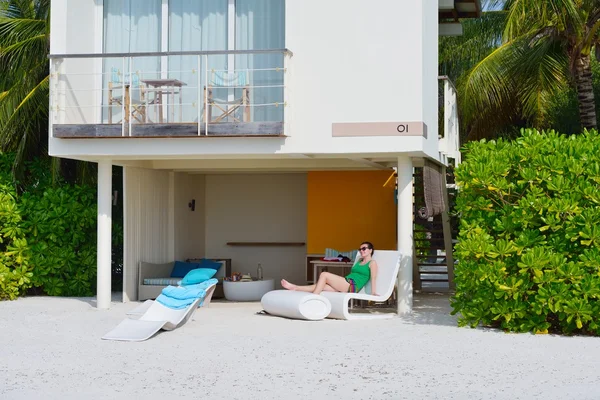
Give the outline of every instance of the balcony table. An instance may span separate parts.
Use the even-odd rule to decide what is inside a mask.
[[[147,79],[140,81],[147,85],[147,94],[153,93],[154,95],[152,100],[147,105],[156,105],[158,109],[158,123],[164,123],[163,106],[164,106],[163,99],[163,95],[170,97],[171,117],[171,122],[174,122],[175,118],[175,96],[178,95],[179,103],[179,122],[182,122],[182,98],[181,91],[183,86],[187,86],[187,84],[177,79]]]

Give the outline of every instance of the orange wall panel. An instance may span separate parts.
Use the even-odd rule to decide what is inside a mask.
[[[391,175],[392,171],[321,171],[308,173],[307,236],[307,251],[311,254],[323,254],[326,248],[333,248],[340,251],[347,251],[355,249],[364,241],[371,241],[377,249],[396,249],[397,245],[396,235],[397,207],[394,200],[394,185],[392,180],[385,188],[383,185]]]

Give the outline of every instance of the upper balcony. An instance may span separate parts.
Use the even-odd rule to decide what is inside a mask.
[[[51,55],[50,106],[51,136],[58,138],[127,137],[251,136],[285,136],[286,107],[289,103],[287,92],[290,50],[268,50],[198,51],[60,55]]]
[[[382,162],[394,161],[399,153],[417,157],[439,158],[437,84],[437,27],[430,23],[440,14],[437,1],[402,2],[385,0],[377,7],[366,7],[362,0],[295,1],[273,0],[214,0],[207,1],[161,0],[133,1],[53,0],[51,50],[51,97],[49,155],[95,161],[108,156],[113,160],[253,159],[264,158],[299,160],[317,165],[318,159],[339,160],[352,156]]]

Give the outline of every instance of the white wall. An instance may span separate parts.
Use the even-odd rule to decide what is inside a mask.
[[[175,192],[174,199],[174,256],[175,260],[184,260],[188,258],[200,258],[204,256],[205,250],[205,175],[191,174],[180,172],[174,174],[174,188]],[[188,205],[193,198],[195,201],[195,211],[192,211]]]
[[[321,154],[406,153],[418,157],[423,150],[437,158],[437,89],[437,58],[438,6],[435,0],[379,0],[375,2],[360,0],[288,0],[286,4],[286,45],[295,55],[291,58],[287,114],[291,114],[287,139],[214,138],[207,142],[190,139],[136,139],[135,146],[123,146],[119,139],[104,139],[100,141],[50,139],[50,155],[83,157],[90,156],[138,157],[171,156],[179,159],[191,155],[228,155]],[[52,38],[52,52],[63,50],[68,53],[97,51],[96,39],[101,35],[102,25],[97,23],[100,7],[94,11],[94,0],[53,0],[53,7],[63,5],[65,13],[53,12],[52,26],[57,27],[59,35]],[[332,123],[347,122],[407,122],[422,121],[428,125],[428,140],[418,137],[332,137]],[[68,28],[61,27],[60,22],[65,23],[65,14],[68,19]],[[65,46],[59,42],[68,36]],[[253,143],[249,146],[241,146],[249,141]]]
[[[102,79],[98,69],[100,59],[66,59],[64,60],[55,60],[57,70],[60,74],[58,79],[60,94],[56,99],[60,108],[59,115],[59,122],[68,123],[100,123],[100,92]],[[101,27],[97,30],[96,17],[96,11],[101,12],[101,8],[97,6],[95,0],[52,0],[51,29],[51,54],[60,54],[95,53],[97,34],[101,34]]]
[[[304,268],[306,247],[244,247],[228,246],[226,242],[306,242],[307,206],[307,174],[233,174],[231,175],[206,175],[206,225],[205,229],[206,247],[206,256],[210,258],[224,257],[232,259],[232,272],[251,273],[254,277],[259,261],[262,265],[265,278],[274,278],[277,288],[282,277],[294,282],[304,283],[306,278]]]
[[[124,179],[124,255],[123,288],[124,296],[123,301],[127,302],[133,299],[137,299],[138,269],[139,261],[159,263],[173,261],[174,256],[173,241],[173,183],[174,179],[173,173],[154,170],[125,167],[123,171]]]
[[[422,89],[423,97],[422,101],[423,121],[428,125],[428,137],[425,143],[424,152],[431,157],[436,158],[439,156],[439,142],[438,138],[439,134],[438,117],[438,90],[439,86],[438,77],[438,44],[439,40],[438,31],[438,7],[435,1],[425,0],[421,2],[423,27],[421,32],[424,45],[422,48],[422,58],[423,74]]]
[[[332,138],[330,124],[338,122],[402,122],[423,121],[423,100],[422,85],[423,79],[422,35],[423,25],[421,9],[424,2],[437,3],[426,0],[401,1],[395,0],[379,0],[375,3],[362,0],[293,0],[286,3],[286,46],[295,54],[292,60],[291,105],[293,117],[292,127],[293,145],[301,152],[333,152],[357,149],[383,151],[409,151],[422,145],[422,139],[415,137],[392,137]]]

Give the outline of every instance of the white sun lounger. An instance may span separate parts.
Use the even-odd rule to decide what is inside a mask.
[[[141,316],[151,307],[155,300],[146,300],[146,301],[133,309],[127,312],[126,315],[134,317]],[[204,300],[200,306],[203,307],[209,307],[211,300],[215,290],[216,286],[212,286],[206,290],[206,294]]]
[[[172,309],[165,306],[159,302],[153,301],[144,313],[139,319],[126,319],[101,338],[105,340],[126,341],[143,341],[148,339],[160,330],[173,330],[181,326],[190,319],[204,298],[199,298],[187,307],[182,309]],[[205,297],[210,301],[209,296],[212,297],[216,284],[207,289]],[[141,305],[143,306],[150,303],[146,302]]]
[[[327,298],[331,304],[331,312],[327,318],[351,320],[349,319],[376,319],[391,318],[397,315],[392,313],[349,313],[349,303],[352,299],[373,301],[378,302],[384,302],[392,295],[399,271],[401,260],[401,253],[398,251],[382,250],[376,250],[374,254],[373,259],[377,261],[378,269],[376,289],[380,296],[375,296],[371,295],[371,281],[358,293],[322,292],[321,295]]]

